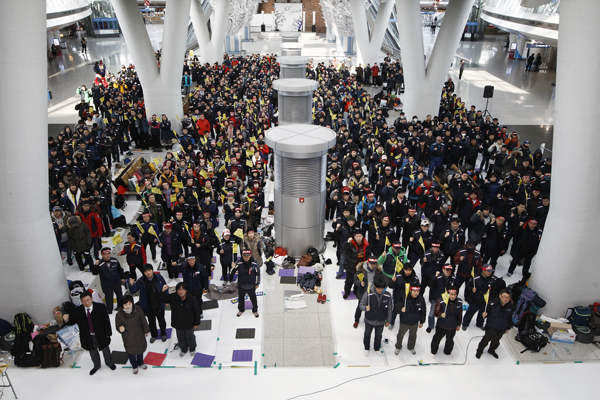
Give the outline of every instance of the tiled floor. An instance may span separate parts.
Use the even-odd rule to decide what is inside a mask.
[[[502,342],[510,352],[517,362],[524,363],[545,363],[568,362],[600,362],[600,349],[594,344],[585,344],[577,342],[570,344],[554,342],[550,341],[541,351],[536,353],[529,351],[521,353],[525,348],[522,344],[514,339],[517,330],[514,327],[509,333],[503,336]]]

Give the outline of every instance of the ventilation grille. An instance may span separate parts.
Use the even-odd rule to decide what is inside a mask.
[[[311,95],[297,96],[292,96],[279,94],[279,124],[292,124],[296,123],[303,124],[312,124],[312,100]]]
[[[302,79],[306,78],[306,68],[304,65],[292,67],[282,65],[280,69],[280,79],[284,79],[297,78]]]
[[[295,197],[308,197],[315,196],[326,190],[325,180],[326,172],[326,155],[318,157],[306,159],[297,159],[285,157],[278,153],[275,153],[274,168],[274,181],[276,190],[286,196]]]
[[[290,49],[282,49],[281,52],[282,56],[301,56],[301,50],[300,48],[294,49],[288,48]]]
[[[296,37],[287,37],[283,36],[282,38],[282,42],[288,42],[292,43],[293,42],[297,43],[298,42],[298,38]]]

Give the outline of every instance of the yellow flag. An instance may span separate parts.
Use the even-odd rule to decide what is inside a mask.
[[[113,237],[112,236],[112,241],[115,246],[119,243],[123,241],[122,240],[121,235],[117,235]]]
[[[159,188],[156,187],[152,187],[151,192],[152,193],[161,195],[159,194],[162,194]]]
[[[170,200],[172,203],[177,201],[177,196],[175,194],[171,194],[170,196]]]
[[[446,289],[445,292],[441,295],[444,302],[447,304],[449,299],[449,295]]]
[[[244,234],[242,229],[240,228],[239,228],[234,232],[234,236],[236,236],[240,238],[241,239],[243,239]]]
[[[154,157],[153,162],[157,167],[160,166],[161,162],[160,164],[160,160],[159,158],[155,158]]]
[[[213,229],[214,233],[217,238],[219,242],[220,244],[221,242],[221,240],[219,235],[216,230],[217,229]]]
[[[253,136],[251,136],[250,139],[251,142],[254,143],[256,142],[256,138]]]
[[[233,253],[236,254],[238,253],[238,247],[237,243],[233,243]]]
[[[141,223],[140,225],[139,220],[136,224],[136,226],[137,226],[140,233],[143,234],[144,234],[145,231],[144,230],[141,226]]]
[[[400,273],[401,272],[403,268],[403,264],[400,259],[400,257],[399,256],[396,260],[396,273]]]
[[[472,267],[471,275],[473,278],[474,279],[475,278],[474,267]]]
[[[194,191],[193,194],[196,199],[197,201],[198,199],[198,193],[197,195],[196,191]]]
[[[251,160],[247,160],[246,162],[246,166],[250,167],[251,169],[253,166],[253,164]]]
[[[408,296],[408,294],[410,290],[410,283],[405,283],[405,296]]]
[[[426,250],[425,247],[424,242],[422,236],[419,239],[419,245],[420,243],[424,251]]]
[[[222,165],[219,170],[219,172],[221,172],[225,171],[226,168],[225,165]]]
[[[158,235],[157,234],[153,227],[151,226],[148,230],[149,233],[153,235],[158,239]]]
[[[200,175],[205,178],[209,177],[208,176],[207,172],[203,169],[200,170]]]
[[[182,182],[173,182],[172,186],[175,188],[182,188],[184,187]]]
[[[106,118],[103,119],[104,124],[108,124],[108,119]]]
[[[386,237],[385,244],[386,246],[390,246],[391,244],[388,237]]]
[[[484,299],[486,303],[486,305],[488,304],[490,292],[490,289],[488,289],[488,290],[484,295]]]

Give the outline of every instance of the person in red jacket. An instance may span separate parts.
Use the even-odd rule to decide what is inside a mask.
[[[373,85],[374,87],[378,87],[381,83],[379,74],[380,70],[376,62],[373,67],[371,69],[372,77],[373,81]]]
[[[201,136],[205,136],[210,133],[210,124],[208,120],[206,120],[203,114],[199,114],[201,115],[196,123],[196,129],[198,130],[198,134]]]
[[[99,259],[99,253],[101,245],[101,237],[103,233],[102,222],[98,212],[91,208],[90,202],[86,200],[81,202],[77,210],[76,215],[80,217],[82,221],[87,225],[91,233],[92,242],[94,250],[95,259]]]

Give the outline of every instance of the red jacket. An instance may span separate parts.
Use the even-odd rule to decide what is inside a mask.
[[[203,119],[198,119],[196,126],[197,129],[199,134],[202,135],[206,132],[210,132],[210,124],[207,119],[201,120]]]
[[[86,217],[81,209],[77,211],[76,216],[79,216],[83,222],[87,225],[91,233],[91,238],[102,236],[103,230],[101,219],[98,213],[91,210],[91,208]]]
[[[375,66],[371,68],[372,76],[374,77],[379,76],[379,72],[380,70],[378,66]]]

